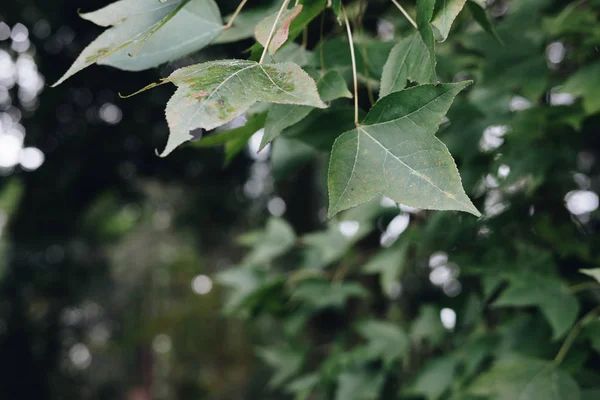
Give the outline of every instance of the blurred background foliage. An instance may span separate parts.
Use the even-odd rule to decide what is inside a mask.
[[[461,12],[447,41],[437,45],[440,81],[472,79],[476,82],[454,105],[438,134],[456,158],[466,188],[485,217],[411,209],[382,198],[326,221],[324,176],[331,139],[346,129],[339,121],[345,106],[314,115],[288,130],[268,150],[255,154],[261,137],[252,137],[247,149],[224,168],[222,151],[189,145],[163,160],[153,154],[164,145],[167,129],[162,108],[172,90],[165,86],[128,100],[119,99],[118,92],[129,93],[183,65],[218,58],[239,56],[253,41],[214,46],[171,65],[139,74],[94,66],[57,88],[47,88],[101,30],[78,17],[76,9],[95,10],[110,2],[103,0],[20,0],[0,4],[0,394],[7,399],[334,399],[338,400],[405,399],[549,399],[590,400],[600,398],[600,284],[578,270],[600,268],[598,192],[600,188],[600,106],[600,1],[494,0],[487,5],[500,42],[479,28],[468,11]],[[364,110],[393,43],[412,29],[389,1],[346,2],[356,24]],[[325,66],[349,77],[348,47],[332,14],[326,13],[324,41],[319,43],[320,19],[310,24],[308,64],[320,65],[321,47]],[[237,1],[218,1],[224,16],[237,7]]]

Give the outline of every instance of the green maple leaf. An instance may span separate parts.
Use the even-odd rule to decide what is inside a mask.
[[[170,130],[168,142],[161,156],[166,156],[180,145],[193,138],[189,131],[200,128],[210,130],[223,125],[240,115],[258,101],[283,104],[296,104],[322,108],[327,107],[319,97],[316,85],[312,78],[298,66],[292,63],[285,63],[264,65],[252,61],[236,60],[221,60],[194,65],[177,70],[160,83],[171,82],[179,87],[167,104],[166,115]]]
[[[333,146],[328,177],[329,197],[330,202],[327,216],[331,217],[341,211],[366,202],[379,194],[389,197],[399,203],[418,208],[441,210],[459,210],[481,216],[464,191],[459,174],[453,159],[444,144],[434,136],[439,124],[458,93],[471,83],[462,82],[449,84],[418,86],[390,94],[378,101],[361,124],[355,129],[341,135]]]
[[[70,68],[53,86],[58,85],[76,73],[93,64],[109,65],[125,70],[136,71],[152,68],[164,63],[175,60],[206,46],[222,32],[223,28],[220,12],[214,0],[168,0],[161,2],[154,0],[120,0],[94,12],[81,14],[81,17],[104,27],[110,27],[85,48]]]

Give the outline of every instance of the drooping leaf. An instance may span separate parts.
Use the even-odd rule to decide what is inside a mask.
[[[380,97],[384,97],[390,93],[404,89],[409,81],[422,84],[427,83],[435,83],[436,77],[433,72],[435,68],[429,52],[420,34],[415,33],[410,36],[402,40],[394,46],[384,67],[381,81],[380,92]]]
[[[580,391],[578,386],[568,374],[558,368],[552,362],[514,355],[509,355],[497,361],[489,371],[479,376],[468,389],[469,393],[484,396],[491,400],[580,400]]]
[[[433,29],[430,23],[433,16],[433,12],[436,0],[417,0],[417,21],[418,31],[427,50],[431,61],[426,67],[428,68],[432,76],[436,79],[435,60],[435,38]]]
[[[255,28],[255,36],[257,40],[263,47],[267,45],[268,40],[272,30],[274,31],[270,42],[268,51],[272,55],[288,40],[290,26],[292,22],[301,12],[303,6],[300,4],[291,9],[285,10],[282,12],[276,25],[274,24],[279,13],[275,13],[270,15],[261,21]]]
[[[414,207],[425,209],[466,211],[478,216],[480,215],[462,188],[460,176],[453,160],[445,146],[434,135],[442,118],[446,113],[456,95],[470,83],[462,82],[453,84],[423,85],[393,93],[379,100],[371,110],[364,121],[355,129],[345,133],[337,139],[333,147],[328,178],[330,204],[328,213],[329,218],[341,211],[368,201],[380,193],[399,203]]]
[[[296,240],[296,236],[292,228],[283,219],[277,218],[271,218],[267,223],[266,228],[256,245],[244,260],[244,264],[251,265],[258,265],[266,263],[279,256],[284,254],[294,246]]]
[[[410,344],[410,340],[404,331],[398,326],[388,322],[373,320],[367,320],[359,323],[356,329],[362,337],[368,341],[367,346],[367,352],[370,356],[374,356],[383,360],[389,368],[392,362],[406,355]]]
[[[162,82],[173,82],[178,88],[166,106],[166,113],[170,131],[168,142],[161,156],[166,156],[180,145],[191,139],[190,131],[199,128],[210,130],[225,124],[246,111],[250,106],[259,101],[286,104],[297,104],[323,108],[327,106],[319,98],[315,82],[297,65],[290,63],[263,65],[251,61],[233,60],[222,60],[199,64],[177,70]]]
[[[138,71],[154,67],[169,61],[175,60],[206,46],[217,37],[223,28],[219,10],[214,0],[168,0],[161,2],[154,0],[121,0],[92,13],[80,14],[84,18],[102,26],[112,26],[86,47],[70,68],[53,86],[60,84],[76,73],[94,63],[116,67],[125,70]]]
[[[431,23],[434,29],[434,32],[438,41],[442,42],[446,40],[450,31],[452,24],[464,6],[467,0],[438,0],[438,9]]]
[[[313,107],[298,105],[289,105],[275,104],[270,109],[265,126],[265,130],[260,147],[260,151],[269,143],[279,136],[284,129],[296,124],[305,118],[314,109]],[[342,97],[351,98],[352,94],[348,91],[346,83],[342,77],[335,71],[330,71],[317,81],[318,92],[323,101],[327,102]]]
[[[555,277],[534,273],[516,273],[509,276],[510,284],[493,304],[498,307],[531,306],[537,306],[541,311],[549,322],[553,329],[555,339],[562,337],[572,326],[575,322],[579,311],[579,303],[574,295],[568,291],[560,280]]]
[[[587,66],[574,74],[567,80],[561,90],[561,92],[572,94],[572,95],[583,98],[583,107],[586,113],[590,115],[600,112],[600,96],[598,96],[598,92],[600,89],[600,61]]]

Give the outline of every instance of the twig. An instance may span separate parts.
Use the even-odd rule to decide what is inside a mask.
[[[563,344],[559,350],[554,360],[554,365],[560,365],[563,361],[578,336],[586,325],[590,322],[600,314],[600,305],[592,310],[579,320],[569,333]]]
[[[342,11],[347,29],[348,39],[349,37],[351,55],[353,72],[354,91],[355,115],[354,121],[357,126],[359,125],[359,112],[358,89],[358,85],[357,72],[356,61],[352,31],[350,25],[345,9],[342,6]]]
[[[404,8],[399,4],[397,0],[391,0],[401,12],[414,27],[414,28],[418,29],[418,27],[416,23],[410,16]]]
[[[276,30],[277,24],[284,10],[287,9],[290,0],[284,0],[284,1],[277,15],[270,32],[266,42],[265,45],[263,52],[260,59],[259,64],[262,64],[267,53],[275,32]]]
[[[235,20],[242,10],[248,0],[242,0],[237,8],[229,21],[224,27],[224,29],[230,29],[233,24]]]

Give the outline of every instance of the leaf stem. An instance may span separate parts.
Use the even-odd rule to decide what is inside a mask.
[[[394,4],[414,27],[414,28],[418,29],[418,27],[416,23],[410,16],[404,8],[399,4],[397,0],[391,0]]]
[[[579,320],[569,333],[563,344],[559,350],[554,360],[554,365],[560,365],[564,360],[567,354],[578,336],[586,325],[599,315],[600,315],[600,305],[589,312],[583,317]]]
[[[354,94],[355,115],[354,118],[355,125],[359,126],[359,112],[358,89],[358,83],[356,61],[353,37],[352,32],[348,18],[346,13],[345,8],[342,7],[342,11],[344,18],[345,23],[350,44],[350,48],[352,63],[353,72]]]
[[[282,5],[277,15],[270,32],[264,47],[264,49],[260,59],[259,64],[262,64],[268,51],[268,49],[270,45],[276,30],[277,24],[281,16],[285,9],[287,9],[290,0],[284,0]]]
[[[238,6],[234,13],[228,22],[224,27],[225,30],[231,28],[235,20],[240,13],[244,7],[248,0],[242,0]]]

